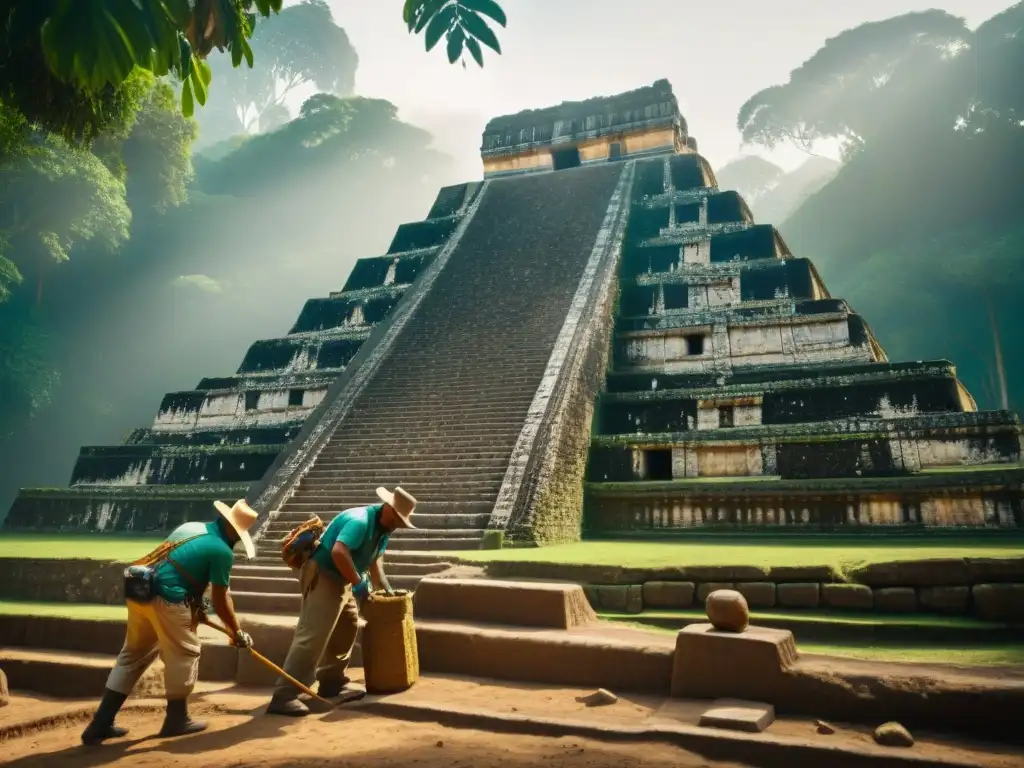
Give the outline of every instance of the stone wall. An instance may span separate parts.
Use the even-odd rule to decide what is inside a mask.
[[[595,610],[624,613],[639,613],[645,610],[679,610],[700,608],[709,593],[717,589],[735,589],[743,594],[753,610],[800,609],[900,614],[925,613],[948,615],[973,615],[981,619],[996,622],[1024,621],[1024,558],[953,558],[871,564],[843,574],[827,566],[761,568],[750,566],[710,566],[649,569],[512,562],[489,563],[487,575],[497,578],[529,578],[581,582]]]
[[[86,559],[44,559],[0,558],[0,600],[11,600],[29,602],[52,602],[85,603],[115,605],[124,603],[124,563],[99,561]]]

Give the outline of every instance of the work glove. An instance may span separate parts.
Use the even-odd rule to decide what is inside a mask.
[[[238,648],[247,649],[252,647],[253,642],[251,636],[246,632],[242,630],[238,630],[235,634],[233,640],[233,645]]]
[[[370,584],[368,579],[365,575],[359,583],[353,586],[352,593],[359,607],[363,605],[369,596],[370,592]]]

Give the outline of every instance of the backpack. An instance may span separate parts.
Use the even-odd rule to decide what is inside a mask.
[[[301,568],[312,556],[325,530],[325,526],[319,517],[315,515],[291,531],[282,543],[281,554],[284,563],[291,568]]]
[[[168,561],[188,578],[188,574],[184,573],[177,563],[170,558],[170,554],[179,547],[186,543],[207,534],[203,533],[174,542],[165,541],[150,553],[129,565],[124,571],[124,583],[125,599],[141,603],[149,603],[156,597],[157,593],[156,567],[164,561]]]

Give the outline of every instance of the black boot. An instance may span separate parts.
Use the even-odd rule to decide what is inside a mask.
[[[114,720],[128,696],[109,689],[105,689],[98,709],[90,723],[81,735],[81,742],[86,745],[96,745],[108,739],[124,737],[127,733],[126,729],[114,726]]]
[[[158,735],[163,738],[192,734],[204,731],[207,727],[206,723],[192,720],[187,711],[187,699],[178,699],[168,700],[165,720],[162,728]]]

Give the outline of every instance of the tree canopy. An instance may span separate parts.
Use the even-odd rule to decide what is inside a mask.
[[[277,17],[267,23],[258,23],[250,43],[260,65],[253,68],[233,68],[229,59],[223,56],[211,56],[210,63],[214,79],[221,91],[218,98],[213,99],[196,115],[200,121],[202,144],[208,145],[241,133],[265,132],[279,127],[292,118],[284,100],[296,89],[306,84],[313,84],[319,92],[348,96],[353,93],[358,57],[345,31],[336,24],[330,9],[324,0],[306,0],[299,4],[284,8]]]
[[[116,123],[130,124],[139,99],[147,91],[134,81],[139,70],[160,77],[172,75],[181,81],[182,113],[191,117],[197,102],[205,105],[213,74],[206,58],[215,50],[227,53],[232,66],[255,65],[251,41],[257,29],[257,18],[281,14],[283,0],[5,0],[1,0],[0,17],[0,100],[14,107],[30,121],[72,140],[90,139]],[[500,44],[485,17],[504,27],[506,16],[496,0],[406,0],[402,16],[410,32],[423,35],[428,52],[444,37],[448,59],[452,64],[463,59],[465,51],[482,67],[482,44],[500,53]],[[287,52],[278,62],[277,74],[289,77],[300,71],[322,87],[326,82],[331,90],[345,91],[345,53],[335,60],[326,54],[324,35],[338,35],[327,28],[311,32],[307,20],[325,11],[324,3],[314,2],[288,18],[298,21],[301,36],[283,28],[280,33],[290,40],[276,44],[279,53]]]
[[[808,151],[820,139],[838,138],[854,149],[870,139],[898,105],[888,100],[894,90],[884,87],[902,74],[901,69],[920,59],[957,55],[974,38],[962,19],[938,10],[911,13],[881,21],[863,24],[827,40],[821,49],[792,72],[788,83],[769,87],[752,96],[739,110],[737,125],[745,141],[771,148],[782,142],[791,142]]]

